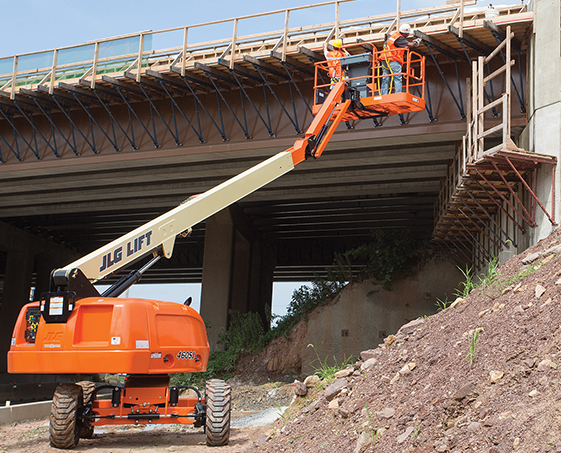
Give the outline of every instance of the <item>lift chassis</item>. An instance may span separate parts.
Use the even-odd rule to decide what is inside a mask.
[[[376,71],[381,56],[371,44],[366,53],[340,61],[348,75],[346,80],[327,84],[317,83],[328,69],[323,63],[316,64],[314,119],[303,138],[297,139],[293,146],[200,195],[190,198],[172,210],[76,261],[51,273],[50,291],[42,294],[39,301],[27,304],[21,310],[14,330],[8,355],[8,372],[13,373],[96,374],[107,373],[127,375],[123,384],[97,386],[89,381],[59,385],[54,394],[50,419],[50,441],[52,446],[65,449],[76,447],[80,438],[92,437],[95,426],[133,424],[139,425],[178,423],[204,427],[208,446],[226,445],[229,441],[231,397],[231,388],[223,381],[214,379],[207,382],[204,396],[195,387],[170,385],[170,373],[205,372],[210,352],[205,325],[200,315],[188,305],[141,299],[119,298],[145,271],[162,257],[171,258],[176,237],[188,233],[191,227],[285,174],[306,159],[320,157],[340,122],[424,109],[424,59],[412,59],[408,52],[404,72],[406,92],[382,95],[379,90],[380,75]],[[152,259],[139,270],[130,272],[100,295],[94,284],[118,270],[152,254]],[[421,97],[408,93],[409,85],[421,88]],[[197,396],[179,397],[182,390],[189,390]],[[363,42],[350,51],[367,48]],[[111,394],[110,398],[101,396],[102,390]],[[412,61],[419,66],[415,73]]]

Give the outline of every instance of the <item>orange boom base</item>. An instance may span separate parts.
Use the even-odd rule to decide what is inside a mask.
[[[13,373],[115,373],[138,374],[162,374],[206,371],[209,353],[209,346],[204,323],[199,314],[190,307],[175,303],[137,299],[99,298],[78,299],[66,322],[46,322],[41,314],[40,303],[45,307],[45,301],[30,303],[21,310],[14,332],[11,349],[8,355],[8,372]],[[58,313],[63,308],[49,306],[51,312]]]

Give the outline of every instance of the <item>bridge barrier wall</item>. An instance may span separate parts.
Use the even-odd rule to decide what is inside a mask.
[[[17,405],[0,407],[0,425],[15,423],[25,420],[40,419],[48,418],[50,414],[51,406],[52,401],[44,401],[40,402],[28,403]]]

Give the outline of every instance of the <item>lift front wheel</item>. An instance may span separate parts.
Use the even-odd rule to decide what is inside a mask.
[[[91,411],[92,403],[91,398],[96,388],[96,383],[89,381],[80,381],[75,384],[82,388],[83,396],[83,405],[85,409],[90,408]],[[89,439],[93,437],[94,431],[94,427],[89,424],[89,421],[80,426],[79,437]]]
[[[205,427],[206,437],[207,446],[218,446],[227,445],[229,441],[230,427],[231,397],[231,387],[222,380],[214,379],[207,382],[205,391],[206,409],[206,423]]]
[[[78,420],[78,416],[83,404],[83,400],[82,387],[74,384],[62,384],[57,387],[54,394],[51,409],[49,428],[51,446],[62,449],[69,449],[73,448],[78,444],[80,431],[80,424]]]

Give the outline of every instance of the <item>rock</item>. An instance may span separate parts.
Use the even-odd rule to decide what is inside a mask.
[[[526,257],[521,260],[522,264],[527,265],[525,264],[529,264],[535,261],[539,258],[540,258],[540,253],[536,252],[526,256]]]
[[[306,377],[304,381],[304,383],[308,389],[309,388],[315,387],[315,386],[320,380],[319,376],[315,375],[311,375],[307,377]]]
[[[504,375],[504,372],[498,370],[494,370],[489,373],[490,377],[491,383],[496,383],[500,380],[501,380]]]
[[[266,443],[268,439],[268,438],[267,434],[262,434],[259,439],[257,443],[257,445],[262,445]]]
[[[399,380],[401,375],[400,375],[399,371],[390,381],[390,382],[388,383],[393,384]]]
[[[333,400],[329,402],[328,407],[330,409],[338,409],[339,407],[339,402],[338,398],[334,398]]]
[[[423,325],[425,321],[423,318],[419,318],[414,320],[413,320],[408,323],[404,325],[398,330],[398,334],[404,334],[413,333],[410,331],[414,331],[418,326]]]
[[[398,436],[397,439],[396,438],[398,444],[401,444],[407,440],[407,439],[410,435],[412,433],[415,431],[415,427],[414,426],[410,426],[406,428],[405,432]]]
[[[465,303],[466,299],[464,298],[459,297],[448,307],[450,308],[454,308],[461,304]]]
[[[395,342],[397,338],[393,335],[389,335],[384,341],[384,343],[386,347],[389,346]]]
[[[460,401],[465,398],[469,396],[471,398],[475,399],[479,395],[475,392],[476,386],[476,384],[472,382],[459,389],[456,393],[453,398],[458,401]]]
[[[329,401],[330,401],[338,395],[342,389],[346,386],[348,382],[346,378],[341,378],[336,380],[326,388],[324,395],[325,398]]]
[[[542,372],[547,370],[548,368],[557,369],[557,363],[556,363],[549,359],[545,359],[541,361],[538,366],[537,369]]]
[[[444,453],[449,451],[449,448],[447,444],[446,443],[442,443],[438,445],[435,450],[438,453]]]
[[[317,405],[319,404],[319,400],[317,400],[313,402],[301,411],[305,414],[313,410],[317,409]]]
[[[367,360],[361,365],[361,371],[363,371],[368,370],[368,369],[373,367],[377,363],[377,359],[376,358],[372,358]]]
[[[467,429],[469,431],[473,432],[479,430],[482,426],[482,424],[478,422],[472,422],[468,424]]]
[[[273,372],[277,370],[280,362],[278,357],[275,357],[268,361],[266,366],[268,371]]]
[[[409,368],[408,364],[407,364],[403,366],[403,367],[399,372],[399,374],[404,375],[410,374],[411,372],[410,368]]]
[[[395,409],[391,408],[387,407],[389,408],[385,408],[377,413],[377,417],[383,419],[389,419],[395,415]]]
[[[378,349],[368,349],[370,350],[362,351],[360,354],[360,358],[365,362],[370,359],[376,357],[380,354],[380,350]]]
[[[338,412],[343,418],[347,418],[350,416],[351,412],[348,408],[341,406],[340,406],[338,410]]]
[[[533,368],[535,365],[535,360],[531,359],[526,359],[522,362],[528,366],[529,368]]]
[[[514,439],[513,443],[513,447],[514,449],[518,449],[519,446],[521,441],[519,437],[518,437]]]
[[[533,390],[530,392],[529,392],[528,396],[533,397],[537,396],[539,392],[535,389]]]
[[[535,288],[535,294],[536,298],[540,298],[545,292],[546,290],[547,289],[540,284],[537,284]]]
[[[346,368],[335,373],[334,376],[337,379],[347,377],[351,375],[354,371],[354,367],[352,366],[350,366]]]
[[[307,387],[305,383],[297,381],[297,382],[294,383],[294,391],[295,395],[300,396],[306,396],[307,394]]]
[[[360,453],[366,449],[371,443],[370,437],[367,432],[362,432],[358,439],[356,446],[354,450],[354,453]]]

